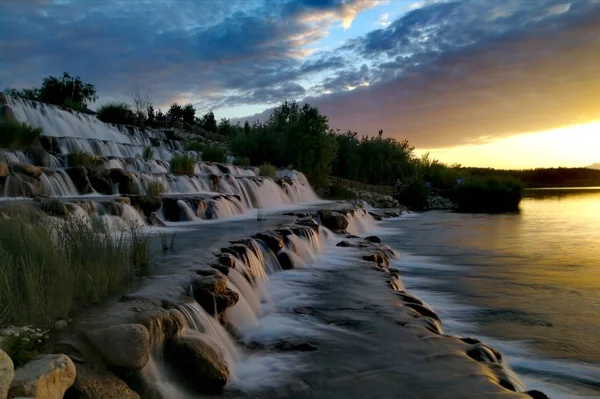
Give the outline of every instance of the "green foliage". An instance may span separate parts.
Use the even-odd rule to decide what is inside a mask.
[[[0,147],[13,150],[18,149],[22,150],[31,147],[33,143],[38,140],[42,133],[42,129],[33,127],[25,123],[23,123],[13,120],[0,120]]]
[[[194,104],[188,103],[182,108],[181,113],[181,118],[182,122],[186,123],[191,125],[194,124],[195,117],[195,113],[196,111],[193,105]]]
[[[152,146],[146,146],[148,147],[144,147],[142,154],[142,158],[146,160],[152,159],[153,154],[153,150]]]
[[[508,212],[517,210],[523,194],[523,185],[521,181],[515,178],[507,176],[489,175],[483,176],[473,176],[466,178],[463,184],[457,185],[450,194],[450,198],[457,206],[459,211],[468,212]]]
[[[226,152],[223,148],[217,145],[211,145],[204,148],[202,152],[202,161],[207,162],[218,162],[220,163],[225,162]]]
[[[98,99],[94,85],[82,81],[80,77],[74,77],[65,72],[61,77],[57,77],[49,76],[44,79],[41,88],[25,89],[21,91],[13,89],[7,89],[6,92],[12,96],[17,96],[29,99],[71,108],[77,110],[82,110],[86,108],[88,104]]]
[[[351,200],[356,198],[356,194],[348,188],[338,184],[330,184],[325,194],[325,198],[333,200]]]
[[[19,210],[11,211],[7,210],[8,218],[0,218],[0,309],[6,310],[3,324],[50,326],[58,319],[65,319],[78,307],[100,302],[126,285],[135,275],[135,265],[132,261],[134,246],[139,251],[150,247],[139,246],[139,236],[116,235],[108,231],[105,225],[90,223],[76,217],[58,220],[49,218],[36,212]],[[144,259],[138,254],[136,259]]]
[[[251,162],[249,158],[243,157],[236,157],[233,162],[233,165],[242,167],[246,167],[251,165]]]
[[[260,176],[274,178],[276,177],[277,171],[276,167],[270,164],[266,163],[265,163],[260,166],[259,165]]]
[[[111,103],[103,105],[99,109],[97,115],[98,119],[106,123],[120,124],[129,125],[135,125],[137,121],[137,118],[135,114],[131,109],[130,106],[124,103]]]
[[[73,167],[79,166],[86,167],[92,167],[97,166],[100,162],[99,158],[91,154],[87,153],[83,151],[78,151],[67,154],[67,158],[68,166]]]
[[[199,142],[191,141],[193,142],[187,142],[185,145],[184,150],[187,151],[192,151],[201,152],[205,149],[205,145]]]
[[[147,190],[147,194],[153,196],[157,196],[165,193],[166,189],[163,183],[161,182],[156,181],[148,184]]]
[[[168,115],[170,115],[174,121],[181,121],[183,118],[183,109],[179,103],[175,102],[171,106],[168,112]]]
[[[423,181],[419,179],[415,179],[402,187],[399,193],[395,197],[400,203],[412,209],[419,210],[424,208],[430,193],[429,189],[425,185]]]
[[[194,174],[194,168],[196,163],[196,159],[189,155],[181,154],[183,155],[176,155],[172,158],[171,163],[171,169],[172,173],[177,174],[185,174],[189,175]]]
[[[10,334],[1,340],[0,349],[7,353],[13,362],[15,367],[19,367],[27,363],[40,355],[42,349],[48,337],[40,328],[23,327],[22,328],[16,329]]]
[[[204,129],[209,132],[215,133],[218,131],[218,127],[216,119],[213,112],[209,110],[209,112],[202,116],[202,117],[199,121],[199,125]]]

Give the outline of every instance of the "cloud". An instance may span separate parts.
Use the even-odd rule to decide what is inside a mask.
[[[388,27],[391,23],[390,21],[389,23],[389,13],[383,13],[381,14],[380,14],[377,20],[377,22],[380,26],[384,28]]]

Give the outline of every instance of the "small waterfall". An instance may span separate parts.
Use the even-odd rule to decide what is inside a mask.
[[[362,208],[356,208],[354,214],[348,214],[344,216],[348,221],[348,227],[345,229],[351,234],[356,235],[360,235],[364,233],[364,232],[373,231],[375,227],[375,220],[367,211]]]
[[[75,186],[70,178],[64,170],[57,170],[53,173],[48,175],[42,174],[39,179],[44,193],[52,197],[62,197],[75,196],[79,195]]]

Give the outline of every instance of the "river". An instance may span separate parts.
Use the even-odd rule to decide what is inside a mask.
[[[509,364],[523,379],[529,388],[540,389],[554,398],[600,397],[600,189],[529,190],[521,204],[519,213],[492,215],[468,214],[434,211],[386,221],[382,224],[386,230],[384,241],[400,252],[398,266],[402,271],[402,279],[407,289],[426,301],[440,314],[447,332],[478,337],[500,350],[506,355]]]

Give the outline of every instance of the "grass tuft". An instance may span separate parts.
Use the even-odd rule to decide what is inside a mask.
[[[158,181],[154,181],[156,182],[150,182],[148,185],[147,191],[147,195],[156,196],[160,195],[165,193],[166,191],[165,187],[163,183]]]
[[[260,175],[261,176],[275,178],[277,173],[277,169],[273,165],[266,163],[259,167]]]
[[[171,169],[172,173],[177,174],[185,174],[190,175],[195,173],[194,169],[196,161],[192,156],[183,154],[185,155],[176,155],[172,158],[171,163]]]
[[[78,151],[76,152],[72,152],[67,155],[67,161],[69,167],[75,167],[79,166],[84,167],[92,167],[100,165],[100,158],[94,155],[87,153],[83,151]]]
[[[202,152],[202,161],[207,162],[216,162],[221,163],[225,162],[226,152],[223,148],[216,145],[206,146]]]
[[[13,120],[0,120],[0,147],[13,150],[23,150],[31,147],[34,142],[38,140],[42,133],[42,129],[33,127],[25,123],[23,123]]]
[[[152,159],[153,155],[153,148],[150,146],[146,146],[148,147],[144,147],[142,154],[142,158],[146,160]]]

